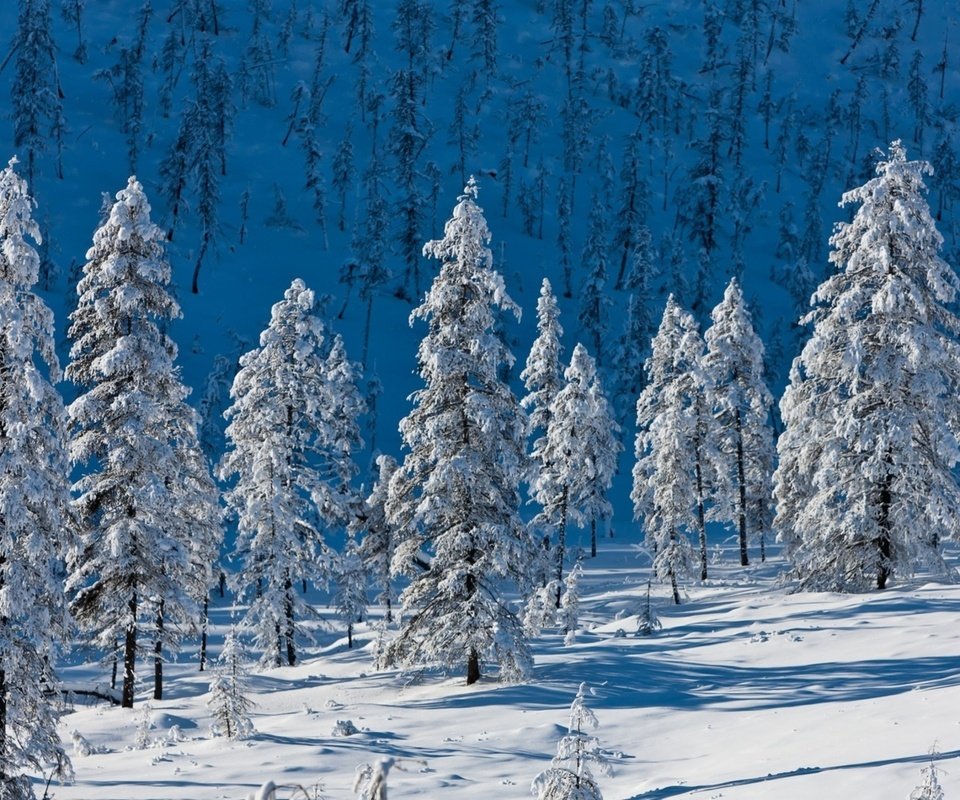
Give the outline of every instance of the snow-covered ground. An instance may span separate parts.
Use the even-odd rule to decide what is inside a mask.
[[[668,605],[664,586],[653,590],[663,629],[652,637],[635,636],[637,614],[645,600],[647,565],[629,542],[603,540],[599,557],[585,562],[581,629],[573,646],[564,646],[560,634],[548,632],[535,642],[536,667],[529,683],[504,686],[489,679],[468,688],[460,675],[378,673],[371,667],[372,632],[361,625],[359,645],[351,652],[339,626],[318,634],[318,644],[299,666],[254,673],[251,679],[255,736],[239,743],[211,736],[206,701],[210,672],[200,674],[188,652],[167,669],[167,699],[150,702],[152,747],[133,749],[151,687],[145,684],[134,710],[79,705],[61,721],[65,741],[76,730],[102,753],[74,757],[76,783],[54,788],[58,800],[244,798],[269,779],[282,786],[278,797],[351,798],[355,767],[387,755],[402,761],[390,775],[390,797],[432,797],[456,800],[528,797],[530,781],[547,766],[566,727],[569,705],[581,680],[596,689],[588,703],[601,722],[596,733],[609,752],[616,773],[599,781],[606,800],[685,798],[808,800],[858,797],[907,798],[935,747],[946,798],[960,797],[960,629],[960,586],[918,581],[883,592],[863,595],[792,594],[776,582],[782,563],[736,567],[732,548],[704,585],[689,585],[683,606]],[[88,664],[64,670],[68,683],[105,675],[103,668]],[[335,735],[338,720],[350,720],[360,731],[350,736]],[[229,622],[231,606],[216,608],[220,633]]]

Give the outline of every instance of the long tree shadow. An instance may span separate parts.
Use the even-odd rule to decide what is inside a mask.
[[[908,756],[856,763],[842,764],[824,767],[801,767],[797,769],[748,778],[738,779],[716,783],[695,785],[689,784],[662,787],[632,796],[629,800],[663,800],[680,795],[719,790],[792,778],[806,775],[854,769],[861,769],[913,763],[927,763],[960,757],[960,750],[947,751],[949,752]]]

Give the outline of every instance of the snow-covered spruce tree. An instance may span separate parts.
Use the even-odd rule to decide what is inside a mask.
[[[67,617],[63,581],[63,562],[66,549],[74,544],[75,523],[70,504],[65,415],[62,398],[50,382],[59,380],[52,312],[32,289],[38,278],[40,256],[26,238],[40,242],[39,228],[32,218],[33,200],[28,196],[26,183],[14,172],[15,158],[0,173],[0,414],[0,506],[3,510],[3,524],[0,528],[0,797],[16,800],[34,797],[27,771],[40,773],[52,764],[59,778],[69,778],[71,771],[58,734],[49,696],[57,681],[51,669],[58,644],[66,638]]]
[[[596,521],[611,516],[613,510],[605,496],[616,470],[617,457],[621,448],[618,438],[619,429],[600,386],[595,364],[583,345],[578,343],[573,352],[570,365],[564,372],[565,385],[557,394],[549,408],[550,418],[546,436],[539,439],[532,457],[542,465],[531,486],[533,497],[542,507],[537,521],[558,529],[555,553],[558,588],[557,605],[561,602],[559,586],[563,578],[563,565],[566,554],[566,524],[569,519],[581,526],[589,523],[591,527],[591,554],[596,556]]]
[[[392,571],[410,576],[410,583],[401,596],[403,619],[399,634],[387,647],[386,661],[402,665],[465,665],[468,685],[480,679],[483,662],[497,662],[503,679],[517,679],[527,671],[531,656],[519,621],[503,596],[509,582],[523,583],[532,554],[518,512],[526,420],[522,408],[507,385],[498,378],[498,367],[513,358],[493,331],[497,310],[520,311],[505,291],[502,276],[493,269],[489,229],[476,200],[478,188],[472,177],[445,227],[444,239],[427,242],[424,252],[443,261],[439,273],[422,304],[410,316],[428,321],[429,329],[418,350],[419,373],[426,385],[414,394],[414,408],[399,424],[407,454],[390,481],[387,509],[388,521],[398,527]],[[420,554],[429,556],[425,566]]]
[[[334,554],[325,541],[320,525],[345,525],[356,501],[347,483],[355,468],[348,464],[350,451],[360,444],[355,416],[362,407],[343,376],[350,373],[339,338],[324,356],[324,326],[317,312],[315,296],[299,278],[294,280],[281,301],[273,305],[270,324],[260,337],[260,346],[242,356],[231,392],[233,404],[224,414],[230,422],[225,432],[230,448],[217,468],[221,480],[236,479],[224,496],[230,513],[238,520],[238,534],[234,556],[242,563],[235,579],[239,596],[251,600],[240,626],[252,632],[264,665],[296,664],[296,638],[303,633],[300,618],[316,613],[296,590],[296,584],[309,581],[325,587],[331,578]]]
[[[347,627],[348,648],[352,648],[354,625],[361,620],[366,612],[368,602],[366,590],[367,584],[367,575],[364,564],[360,556],[359,549],[356,538],[349,533],[344,549],[336,558],[334,568],[334,579],[337,588],[334,599],[334,604],[341,618]]]
[[[578,559],[564,580],[564,588],[559,615],[561,628],[564,633],[564,644],[569,646],[575,643],[579,619],[580,592],[579,588],[582,575],[582,565],[580,560]]]
[[[772,476],[775,459],[775,446],[770,417],[773,400],[764,380],[764,347],[754,328],[739,284],[734,277],[726,288],[723,299],[711,312],[712,324],[703,335],[708,349],[702,361],[717,424],[716,434],[718,461],[710,518],[737,526],[741,566],[748,565],[748,537],[756,536],[763,552],[764,537],[772,521]]]
[[[366,572],[378,589],[377,601],[384,608],[384,616],[387,623],[392,622],[392,603],[393,591],[391,581],[391,563],[395,544],[393,528],[387,520],[385,506],[387,499],[390,480],[397,467],[397,462],[392,456],[380,454],[376,461],[379,472],[371,493],[351,524],[351,529],[356,533],[361,533],[359,552]]]
[[[181,312],[169,289],[170,267],[163,254],[164,233],[150,221],[150,207],[141,185],[131,176],[125,189],[118,193],[106,221],[96,230],[78,288],[79,299],[69,332],[72,343],[66,376],[78,386],[81,393],[68,409],[71,460],[86,470],[74,486],[82,523],[81,544],[73,559],[68,583],[75,617],[101,647],[112,653],[123,639],[123,707],[133,707],[139,631],[147,621],[157,624],[157,641],[172,643],[177,629],[197,623],[197,603],[211,583],[209,553],[217,550],[205,537],[218,536],[218,527],[202,530],[196,522],[211,523],[215,517],[196,431],[197,415],[185,402],[188,392],[174,364],[178,347],[161,329]]]
[[[678,579],[690,571],[693,554],[686,531],[697,531],[700,536],[700,558],[701,576],[706,572],[706,540],[704,530],[704,501],[707,486],[709,410],[706,406],[699,366],[704,346],[693,317],[679,306],[671,295],[668,299],[658,332],[651,345],[652,353],[646,364],[648,383],[637,402],[636,464],[633,469],[633,490],[634,518],[643,520],[646,538],[655,554],[653,566],[658,579],[670,581],[675,604],[680,602]]]
[[[550,768],[539,774],[532,782],[531,791],[540,800],[602,800],[602,793],[592,772],[591,764],[604,775],[612,775],[612,769],[595,736],[588,734],[586,729],[597,729],[598,721],[592,710],[586,706],[586,695],[589,690],[586,683],[581,683],[576,696],[571,704],[568,734],[560,739]]]
[[[918,564],[943,570],[939,541],[960,531],[960,493],[953,469],[959,458],[957,437],[960,432],[960,346],[960,321],[949,309],[960,283],[954,271],[937,254],[943,242],[925,201],[923,175],[931,169],[925,162],[907,161],[903,146],[896,140],[871,181],[843,195],[842,203],[861,203],[851,223],[840,224],[831,239],[831,260],[840,271],[823,282],[813,297],[814,307],[803,321],[814,324],[811,337],[792,367],[790,381],[780,405],[785,429],[778,442],[780,464],[774,476],[777,532],[803,589],[853,591],[885,588],[892,576],[910,574]]]
[[[564,384],[560,356],[563,350],[560,340],[563,334],[563,329],[559,321],[560,312],[549,280],[544,277],[537,305],[537,324],[538,336],[534,341],[520,377],[528,393],[520,402],[528,410],[530,430],[546,433],[550,420],[550,406]]]
[[[245,739],[255,730],[248,713],[254,704],[248,698],[247,675],[245,664],[246,654],[236,629],[232,627],[226,636],[214,670],[214,677],[210,685],[207,704],[213,719],[213,733],[232,739]]]

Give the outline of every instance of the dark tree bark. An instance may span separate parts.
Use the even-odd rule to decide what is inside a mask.
[[[129,602],[130,617],[131,621],[126,628],[124,650],[124,669],[121,704],[125,708],[133,708],[135,692],[135,673],[137,638],[137,625],[138,599],[136,591],[134,591]]]

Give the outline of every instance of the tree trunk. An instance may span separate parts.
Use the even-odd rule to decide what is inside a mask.
[[[680,605],[681,603],[677,580],[676,573],[672,566],[669,573],[673,598],[675,605]],[[671,543],[676,542],[677,536],[675,531],[671,529],[670,538]]]
[[[156,636],[154,648],[154,676],[155,680],[154,695],[154,700],[161,700],[163,692],[163,680],[162,651],[164,628],[164,602],[161,600],[158,606],[156,620]]]
[[[286,628],[285,632],[286,644],[286,655],[288,666],[294,666],[296,662],[295,639],[294,605],[292,583],[288,575],[285,581],[285,592],[286,590],[285,607]]]
[[[206,663],[207,654],[208,638],[209,608],[209,594],[207,594],[204,599],[202,615],[199,671],[204,671]]]
[[[739,535],[740,561],[742,566],[749,565],[747,546],[746,493],[745,466],[745,457],[743,445],[742,424],[741,412],[739,408],[736,413],[737,456],[738,464],[739,499]]]
[[[481,678],[479,656],[475,648],[471,648],[468,655],[466,677],[466,684],[471,685],[477,682]]]
[[[567,508],[568,488],[565,484],[561,497],[560,518],[560,524],[558,528],[557,555],[556,573],[557,577],[556,598],[556,609],[561,608],[561,602],[563,582],[563,567],[565,556],[565,534],[567,515]]]
[[[890,527],[890,510],[892,503],[892,494],[891,485],[894,477],[887,472],[882,481],[879,496],[880,510],[878,524],[881,532],[877,541],[878,549],[877,576],[877,590],[885,589],[891,573],[890,561],[892,553],[892,543]],[[891,460],[888,452],[885,461],[889,464]]]
[[[111,685],[111,689],[116,689],[118,668],[118,657],[119,641],[115,640],[113,654],[112,653]]]
[[[591,557],[594,558],[597,556],[597,543],[596,522],[595,518],[591,520]]]
[[[703,486],[701,461],[698,446],[695,470],[697,493],[698,526],[699,546],[700,574],[700,580],[706,580],[708,576],[707,541],[705,527],[705,512],[703,496]]]
[[[6,681],[6,675],[4,670],[0,668],[0,791],[2,791],[7,779],[6,766],[8,761],[7,750],[7,697],[8,691]],[[5,620],[1,621],[6,624]]]
[[[137,637],[137,624],[138,600],[136,590],[131,596],[128,606],[130,615],[130,621],[127,626],[125,633],[124,660],[124,670],[121,700],[121,706],[125,708],[133,708],[135,692],[135,672]]]
[[[348,634],[348,648],[352,649],[353,645],[353,623],[348,623],[347,636]]]

